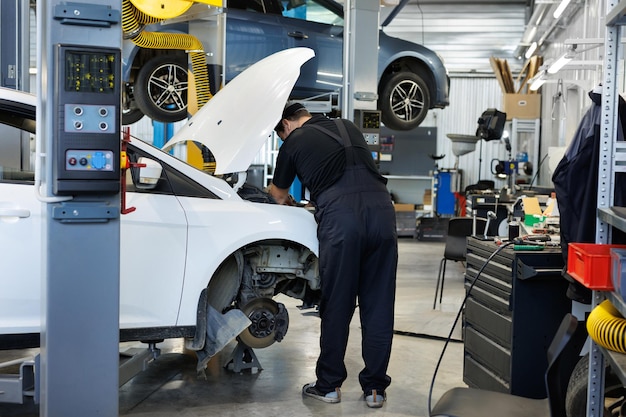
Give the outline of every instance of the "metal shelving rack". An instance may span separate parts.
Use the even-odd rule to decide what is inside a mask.
[[[523,152],[527,153],[528,160],[532,165],[534,173],[528,175],[519,172],[517,176],[532,178],[540,168],[539,164],[540,146],[540,119],[520,119],[514,118],[511,122],[511,133],[512,157],[517,160],[518,153]],[[539,184],[540,178],[540,173],[536,179],[536,184]],[[521,167],[518,169],[521,171]]]
[[[604,76],[602,91],[602,113],[599,164],[598,193],[597,205],[598,211],[596,222],[596,243],[611,243],[611,225],[626,232],[626,217],[611,209],[614,199],[615,172],[626,172],[626,147],[623,142],[617,142],[619,85],[617,76],[621,43],[621,29],[626,23],[626,0],[607,0],[606,9],[606,32],[605,41]],[[602,417],[604,407],[604,363],[605,357],[620,379],[626,387],[626,355],[608,351],[592,342],[590,351],[587,408],[587,417]],[[593,308],[606,298],[609,298],[622,314],[626,314],[626,305],[616,294],[597,291],[593,293]]]

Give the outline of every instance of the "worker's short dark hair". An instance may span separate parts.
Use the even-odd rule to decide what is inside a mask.
[[[284,129],[282,122],[283,119],[293,120],[292,121],[304,116],[310,116],[309,112],[304,105],[298,102],[288,103],[285,107],[283,111],[282,116],[274,130],[278,133],[282,132]]]

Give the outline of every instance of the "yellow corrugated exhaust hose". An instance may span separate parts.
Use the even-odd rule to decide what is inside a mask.
[[[626,320],[622,317],[617,309],[611,304],[609,300],[605,300],[593,309],[589,315],[586,325],[589,334],[595,343],[607,349],[622,353],[626,353]]]
[[[194,36],[187,34],[177,34],[161,32],[143,32],[143,25],[157,23],[166,18],[162,16],[174,17],[183,13],[190,7],[193,2],[172,0],[164,1],[153,1],[123,0],[122,7],[122,26],[125,36],[129,37],[135,44],[143,48],[156,49],[166,49],[185,50],[190,54],[193,72],[196,82],[196,91],[198,108],[202,107],[211,97],[206,58],[202,43]],[[142,7],[146,4],[153,4],[147,10],[157,15],[151,16],[136,7],[134,3],[138,3]]]

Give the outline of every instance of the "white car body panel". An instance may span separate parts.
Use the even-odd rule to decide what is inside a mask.
[[[224,94],[225,88],[221,90],[210,100],[165,144],[164,149],[177,143],[189,140],[201,143],[211,150],[216,160],[216,175],[246,171],[261,147],[267,140],[276,124],[280,119],[284,107],[299,75],[301,65],[314,56],[313,50],[306,48],[293,48],[278,52],[254,64],[227,84],[228,88],[247,92],[242,95]],[[275,75],[271,77],[259,78],[258,73]],[[273,120],[274,124],[268,124],[267,120]]]
[[[317,255],[317,235],[304,232],[316,229],[316,224],[312,214],[303,209],[295,209],[291,207],[249,202],[237,203],[225,201],[199,201],[202,199],[180,198],[181,202],[186,212],[190,213],[189,222],[195,225],[189,229],[189,246],[187,274],[181,302],[181,312],[177,325],[194,325],[196,318],[196,310],[187,308],[197,302],[198,294],[207,284],[207,277],[211,277],[221,262],[214,262],[224,259],[236,250],[251,243],[271,239],[282,239],[299,243],[309,248]],[[218,219],[216,213],[226,211],[231,214],[230,219]],[[194,259],[206,259],[206,263],[190,262]],[[293,229],[293,225],[298,225],[298,229]],[[211,258],[207,257],[207,253],[211,253]]]
[[[41,267],[37,257],[32,256],[41,252],[41,240],[32,240],[28,237],[41,236],[43,228],[42,221],[42,203],[36,199],[32,186],[15,184],[2,184],[0,194],[0,257],[2,268],[1,280],[9,285],[2,285],[0,293],[0,333],[12,332],[19,333],[38,332],[40,324],[40,303]],[[20,217],[8,215],[17,210],[28,212],[28,217]]]
[[[180,296],[183,286],[187,245],[187,230],[188,226],[185,213],[176,197],[168,195],[149,195],[138,193],[127,193],[127,205],[137,209],[121,218],[121,245],[120,262],[121,266],[120,311],[121,323],[124,328],[134,327],[171,326],[175,325],[178,314]]]
[[[185,176],[213,193],[217,198],[190,197],[147,192],[126,192],[126,206],[137,208],[133,212],[121,216],[120,329],[192,326],[196,324],[198,297],[223,261],[241,248],[262,241],[291,241],[318,256],[317,226],[312,214],[303,208],[257,203],[242,199],[226,181],[203,172],[144,142],[132,139],[130,144],[151,158]],[[44,203],[37,200],[33,184],[5,182],[0,174],[0,261],[2,265],[0,300],[0,335],[39,333],[41,314],[40,288],[45,279],[41,263]],[[286,97],[282,91],[254,105],[266,119],[258,124],[252,110],[239,111],[238,124],[247,124],[243,116],[255,121],[245,129],[217,130],[225,137],[239,140],[210,142],[215,150],[222,145],[230,150],[220,155],[233,157],[223,167],[245,171],[251,160],[246,152],[237,152],[235,144],[244,148],[249,145],[239,135],[251,134],[250,141],[256,146],[257,141],[266,137],[279,119]],[[291,70],[277,78],[278,68],[297,67],[312,56],[310,50],[299,47],[297,53],[281,54],[269,60],[272,65],[253,66],[244,73],[252,72],[257,83],[262,84],[264,79],[282,79],[275,88],[286,89],[295,83],[298,74]],[[229,102],[252,102],[249,92],[232,81],[219,94]],[[0,88],[0,100],[7,99],[34,107],[37,102],[32,95]],[[198,137],[203,134],[199,114],[194,117],[195,127],[185,129]],[[318,288],[318,281],[311,284],[314,290]],[[261,133],[251,133],[258,127]]]

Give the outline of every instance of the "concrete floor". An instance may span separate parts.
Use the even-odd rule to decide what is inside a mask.
[[[438,268],[444,247],[443,242],[422,242],[409,238],[401,238],[398,270],[395,335],[389,372],[393,382],[387,391],[388,400],[382,409],[368,409],[364,401],[357,376],[362,367],[360,352],[360,332],[357,312],[353,321],[346,360],[349,377],[342,388],[342,401],[338,404],[328,404],[300,395],[303,384],[315,380],[314,369],[318,353],[319,319],[312,310],[298,310],[299,300],[282,297],[278,300],[286,305],[290,314],[290,328],[284,340],[267,348],[254,351],[263,370],[249,369],[236,373],[226,367],[236,343],[228,346],[210,361],[204,377],[196,374],[196,355],[184,352],[182,340],[173,340],[160,344],[161,356],[147,369],[120,388],[120,415],[162,417],[175,415],[179,417],[212,416],[347,416],[377,415],[382,416],[428,416],[428,398],[434,371],[464,296],[463,281],[463,265],[449,261],[447,268],[443,304],[433,311],[432,305]],[[432,405],[449,388],[462,385],[462,346],[459,322],[454,330],[436,377],[432,395]],[[37,417],[39,413],[36,405],[14,405],[0,404],[0,417]],[[0,352],[0,363],[31,352]],[[124,344],[124,349],[142,344]]]

